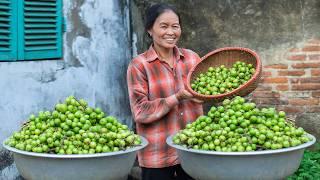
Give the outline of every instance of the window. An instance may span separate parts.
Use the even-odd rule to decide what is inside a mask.
[[[62,27],[63,23],[62,8],[62,0],[0,0],[0,61],[34,60],[40,59],[62,58]]]

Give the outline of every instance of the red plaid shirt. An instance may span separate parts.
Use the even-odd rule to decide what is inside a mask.
[[[198,116],[203,114],[203,110],[202,105],[193,102],[189,100],[178,101],[174,94],[185,87],[187,75],[190,70],[200,59],[198,55],[191,50],[174,48],[175,60],[172,68],[165,62],[160,60],[152,45],[147,51],[134,58],[129,65],[127,72],[127,78],[131,110],[136,123],[137,133],[143,136],[149,141],[149,145],[144,149],[138,152],[138,158],[140,166],[151,168],[161,168],[175,165],[179,163],[177,154],[175,150],[166,144],[166,138],[184,128],[186,124],[195,120]]]

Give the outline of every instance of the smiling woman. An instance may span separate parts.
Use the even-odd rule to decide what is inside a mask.
[[[150,28],[148,30],[149,35],[153,38],[153,42],[154,48],[156,51],[160,59],[168,63],[172,69],[173,63],[173,49],[179,39],[181,35],[181,30],[179,22],[179,18],[177,14],[176,14],[172,11],[167,10],[161,14],[156,20],[154,23],[154,25]]]
[[[186,78],[188,73],[201,59],[196,53],[190,50],[176,47],[181,34],[180,16],[175,8],[166,4],[157,4],[150,7],[147,11],[146,15],[145,30],[152,39],[153,43],[148,50],[134,58],[130,63],[127,72],[127,79],[131,109],[136,126],[138,134],[145,137],[149,141],[149,145],[143,150],[138,153],[139,164],[142,168],[142,180],[171,179],[192,179],[182,170],[176,151],[166,144],[166,138],[184,128],[186,124],[193,121],[199,116],[203,114],[202,101],[193,97],[191,93],[186,90]]]

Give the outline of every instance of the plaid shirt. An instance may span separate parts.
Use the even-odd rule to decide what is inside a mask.
[[[143,136],[149,141],[149,145],[138,153],[138,159],[141,167],[154,168],[161,168],[175,165],[179,163],[177,154],[175,150],[166,144],[166,138],[184,128],[186,124],[195,120],[198,116],[203,114],[203,110],[202,105],[193,102],[189,100],[178,101],[175,95],[180,89],[184,89],[186,83],[187,75],[190,70],[200,59],[198,55],[190,50],[184,49],[174,48],[175,60],[172,68],[165,62],[160,60],[152,45],[147,51],[133,59],[129,65],[127,72],[127,78],[130,102],[131,110],[136,123],[137,133]]]

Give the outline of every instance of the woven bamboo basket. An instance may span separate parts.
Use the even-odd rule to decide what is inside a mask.
[[[220,102],[227,98],[231,98],[235,96],[245,96],[251,93],[257,86],[261,77],[262,65],[259,56],[253,51],[247,48],[237,47],[224,47],[226,48],[221,48],[213,51],[204,56],[200,62],[194,66],[188,74],[187,81],[187,90],[192,93],[194,97],[202,100],[208,102],[208,101],[213,102]],[[191,87],[191,82],[196,79],[199,75],[201,73],[207,72],[209,67],[216,67],[224,65],[228,68],[232,67],[232,66],[236,61],[240,61],[252,64],[256,70],[252,77],[245,83],[241,85],[237,88],[229,92],[223,94],[213,95],[206,95],[200,94],[194,91]]]

